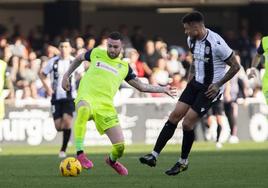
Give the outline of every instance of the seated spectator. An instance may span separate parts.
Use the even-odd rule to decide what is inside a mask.
[[[166,63],[165,59],[161,58],[159,60],[158,58],[157,65],[158,65],[155,69],[154,67],[153,73],[157,84],[162,85],[160,86],[164,86],[168,84],[169,82],[169,74],[167,70],[166,69]]]

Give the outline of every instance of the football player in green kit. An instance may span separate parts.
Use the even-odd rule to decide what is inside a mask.
[[[62,86],[65,90],[69,90],[69,82],[68,80],[71,74],[81,63],[81,62],[86,60],[91,62],[90,66],[80,82],[77,96],[75,100],[77,114],[74,122],[75,144],[77,152],[77,158],[85,169],[89,169],[93,167],[93,163],[89,160],[84,152],[84,148],[83,144],[86,131],[86,125],[88,120],[94,120],[97,130],[101,135],[105,133],[112,143],[112,151],[106,159],[106,163],[114,169],[119,174],[124,176],[128,175],[128,170],[125,166],[117,161],[123,155],[125,146],[124,143],[124,139],[122,130],[120,126],[116,110],[113,104],[113,99],[120,85],[124,80],[132,86],[140,91],[145,92],[165,93],[170,96],[175,95],[175,89],[168,87],[154,86],[142,83],[135,75],[127,62],[121,60],[120,55],[122,48],[122,37],[120,33],[116,32],[112,32],[108,37],[108,42],[107,49],[95,48],[87,52],[76,57],[63,77]]]

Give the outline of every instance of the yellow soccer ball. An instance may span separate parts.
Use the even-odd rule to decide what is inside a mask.
[[[81,173],[82,169],[82,167],[80,163],[76,158],[72,157],[69,157],[65,158],[65,159],[61,161],[59,168],[60,172],[62,176],[77,176]]]

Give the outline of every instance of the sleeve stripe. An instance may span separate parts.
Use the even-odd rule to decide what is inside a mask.
[[[84,58],[86,59],[84,60],[91,61],[90,55],[91,55],[92,50],[90,50],[86,52]]]
[[[223,61],[225,62],[229,60],[232,56],[233,54],[233,50],[232,53]]]

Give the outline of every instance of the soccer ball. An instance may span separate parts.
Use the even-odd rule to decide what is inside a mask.
[[[80,163],[76,158],[72,157],[69,157],[65,158],[65,159],[61,161],[59,168],[60,171],[62,176],[77,176],[81,173],[82,169],[82,167]]]

